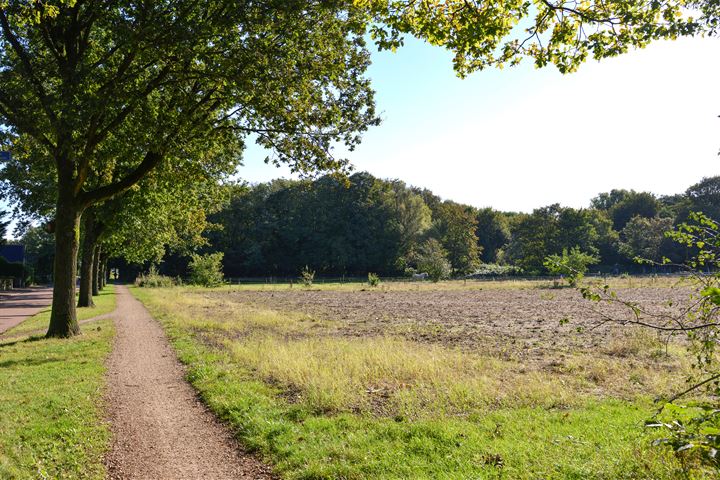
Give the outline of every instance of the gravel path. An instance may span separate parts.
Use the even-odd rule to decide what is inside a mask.
[[[36,288],[27,288],[8,291],[4,291],[0,293],[0,334],[24,321],[26,319],[42,310],[51,304],[52,300],[52,287],[38,287]]]
[[[111,449],[105,459],[110,479],[265,479],[272,478],[267,467],[242,451],[229,433],[200,402],[191,386],[184,379],[184,372],[158,323],[152,319],[145,307],[131,295],[125,286],[116,286],[117,308],[115,315],[116,337],[114,348],[108,362],[107,408],[113,439]]]

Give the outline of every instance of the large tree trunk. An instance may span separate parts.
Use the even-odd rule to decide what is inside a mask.
[[[56,241],[54,265],[54,277],[52,310],[47,337],[68,337],[78,334],[80,330],[77,320],[75,302],[77,263],[77,257],[79,245],[79,233],[81,210],[72,199],[63,199],[61,195],[57,203],[55,222],[55,235]]]
[[[94,250],[93,262],[92,277],[92,295],[95,296],[99,295],[100,274],[100,265],[101,247],[97,245]]]
[[[95,247],[95,221],[92,209],[87,209],[83,216],[83,235],[81,265],[79,295],[77,307],[94,307],[94,303],[92,297],[93,267],[96,248]]]

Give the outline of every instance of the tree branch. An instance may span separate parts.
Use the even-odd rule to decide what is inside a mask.
[[[52,123],[57,123],[57,117],[55,113],[50,107],[47,95],[41,83],[35,74],[27,54],[15,35],[11,29],[4,9],[0,9],[0,23],[5,37],[11,45],[13,49],[20,59],[29,81],[35,87],[36,93],[45,112]]]
[[[88,192],[82,192],[78,195],[78,199],[81,205],[85,207],[106,199],[110,198],[128,189],[138,182],[154,168],[163,158],[162,154],[153,151],[147,152],[142,162],[130,173],[119,181],[96,189]]]

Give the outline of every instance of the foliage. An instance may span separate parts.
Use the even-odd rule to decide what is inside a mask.
[[[720,221],[720,176],[704,178],[699,182],[691,186],[686,190],[685,195],[689,201],[688,209],[697,212],[701,212],[706,216],[715,221]]]
[[[664,233],[671,229],[673,224],[672,219],[655,217],[653,218],[646,218],[639,216],[634,216],[627,224],[621,233],[621,238],[619,248],[620,253],[631,259],[639,258],[656,262],[661,261],[661,248],[666,237]]]
[[[453,60],[455,69],[461,76],[492,66],[516,65],[524,58],[531,58],[537,68],[553,64],[563,73],[574,71],[591,56],[597,60],[618,55],[632,48],[641,48],[657,39],[668,39],[705,33],[716,34],[719,14],[716,2],[705,0],[666,0],[654,2],[631,0],[616,2],[589,1],[581,4],[562,0],[551,1],[547,0],[496,2],[491,3],[465,0],[450,0],[442,2],[408,2],[404,0],[361,0],[359,5],[368,5],[379,23],[371,28],[371,32],[381,48],[395,49],[402,44],[402,33],[410,33],[454,52]]]
[[[9,262],[2,257],[0,257],[0,277],[11,277],[25,280],[29,273],[23,263],[17,262]]]
[[[190,275],[190,281],[192,284],[199,285],[206,287],[213,287],[221,285],[224,281],[224,277],[222,268],[223,252],[217,252],[203,255],[197,254],[192,254],[189,265]]]
[[[510,241],[511,235],[509,222],[507,216],[502,213],[491,208],[485,208],[479,210],[476,216],[477,225],[476,230],[476,236],[478,239],[478,243],[481,248],[480,252],[480,260],[486,263],[493,263],[497,261],[498,251],[506,245]]]
[[[507,276],[523,273],[521,269],[511,265],[489,264],[481,264],[475,271],[467,277],[484,277]]]
[[[606,285],[599,290],[584,286],[581,290],[584,297],[593,301],[624,305],[630,312],[627,318],[606,318],[621,324],[639,325],[667,334],[685,336],[693,363],[693,372],[687,380],[689,387],[668,398],[660,399],[661,407],[657,415],[648,425],[663,430],[665,437],[657,440],[655,444],[671,446],[676,452],[695,453],[710,465],[720,469],[720,420],[717,415],[720,410],[720,369],[716,349],[720,333],[720,271],[720,224],[701,213],[691,213],[688,221],[667,232],[669,238],[690,248],[694,253],[684,266],[689,275],[684,284],[692,288],[686,305],[676,311],[657,313],[642,304],[624,300]],[[709,267],[714,273],[705,273]]]
[[[315,275],[315,271],[310,269],[307,265],[301,270],[300,279],[304,286],[308,287],[312,286],[314,279]]]
[[[374,273],[370,272],[368,274],[368,283],[371,287],[375,287],[379,286],[380,282],[380,276]]]
[[[361,132],[378,123],[372,90],[365,74],[370,59],[363,36],[370,20],[367,12],[344,2],[273,2],[269,5],[250,2],[235,9],[216,1],[182,1],[169,4],[143,3],[138,4],[58,2],[48,9],[41,3],[11,2],[0,10],[0,69],[3,87],[0,99],[0,145],[14,153],[2,166],[3,190],[34,214],[54,215],[56,243],[53,313],[48,336],[70,336],[79,332],[74,306],[79,220],[84,209],[124,193],[159,167],[174,172],[165,182],[187,175],[193,180],[207,171],[230,176],[239,164],[247,136],[273,152],[272,164],[288,163],[293,172],[346,171],[348,161],[332,156],[333,146],[343,144],[351,151],[359,142]],[[38,197],[55,198],[54,211],[34,206]],[[55,188],[42,190],[50,182]]]
[[[9,225],[9,221],[4,220],[7,212],[3,210],[0,210],[0,247],[6,243],[7,228]]]
[[[434,282],[449,278],[452,272],[452,267],[447,257],[447,252],[437,240],[432,238],[427,240],[423,243],[410,255],[411,259],[410,263],[414,264],[417,272],[427,273],[429,278]]]
[[[587,271],[589,266],[599,262],[599,257],[581,251],[579,247],[574,247],[569,250],[564,248],[561,255],[551,255],[546,258],[544,264],[549,273],[553,275],[566,275],[571,286],[576,286]]]
[[[25,246],[25,258],[26,264],[31,271],[32,282],[37,284],[40,283],[47,284],[51,283],[54,257],[55,243],[54,236],[41,227],[31,227],[26,229],[21,239],[21,243]]]
[[[633,217],[653,218],[658,214],[660,205],[654,194],[647,192],[636,192],[631,190],[625,193],[621,200],[611,207],[608,212],[613,221],[613,226],[617,231],[621,231]]]
[[[159,274],[155,265],[151,265],[149,269],[148,273],[143,273],[138,276],[135,281],[135,285],[140,287],[157,288],[165,288],[174,286],[175,282],[173,278],[162,275]]]
[[[477,222],[475,210],[470,207],[449,201],[436,204],[433,210],[433,224],[430,236],[438,239],[445,251],[454,273],[465,274],[474,270],[479,264],[480,248],[476,234]]]
[[[206,232],[207,251],[223,251],[225,272],[231,276],[294,275],[306,265],[313,265],[321,274],[365,276],[369,271],[384,276],[397,275],[414,268],[409,254],[430,237],[438,240],[446,251],[455,273],[471,275],[479,269],[479,260],[516,267],[529,275],[545,273],[544,259],[550,255],[561,255],[563,249],[579,246],[582,251],[598,256],[603,270],[641,270],[632,260],[636,254],[626,255],[631,238],[614,229],[611,211],[618,205],[641,205],[646,200],[653,207],[657,203],[665,223],[682,221],[687,215],[688,197],[683,194],[655,201],[653,195],[614,189],[593,199],[591,209],[576,209],[555,204],[536,209],[530,215],[496,211],[489,208],[477,210],[470,206],[442,200],[430,191],[407,186],[401,181],[377,179],[364,171],[350,176],[347,184],[333,175],[310,180],[279,180],[257,185],[236,184],[223,186],[223,195],[231,199],[218,213],[209,216],[207,223],[219,227]],[[669,241],[661,241],[657,254],[680,262],[688,252]],[[186,266],[176,262],[170,270],[180,273]],[[152,227],[141,225],[139,229],[151,237]]]
[[[596,215],[590,210],[583,209],[577,210],[556,204],[534,210],[531,215],[519,215],[512,226],[512,237],[505,256],[506,261],[521,268],[526,272],[537,274],[545,271],[544,261],[547,256],[561,254],[563,249],[569,249],[576,246],[582,250],[595,255],[600,237],[596,228]]]

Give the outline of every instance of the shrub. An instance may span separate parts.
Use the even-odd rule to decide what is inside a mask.
[[[481,264],[476,271],[467,276],[470,277],[501,276],[505,276],[514,275],[522,273],[522,269],[518,267],[510,265],[488,264]]]
[[[207,287],[213,287],[221,285],[225,279],[222,270],[222,262],[224,254],[221,251],[216,253],[203,255],[195,254],[191,254],[191,260],[189,264],[190,274],[190,283]]]
[[[418,271],[427,273],[429,278],[434,282],[438,282],[439,280],[449,278],[452,271],[451,265],[447,258],[447,253],[438,241],[434,239],[429,239],[420,246],[415,256],[415,260]]]
[[[370,272],[368,274],[368,284],[373,287],[377,287],[380,283],[380,276],[374,273]]]
[[[159,288],[172,287],[175,283],[173,278],[159,274],[155,266],[153,264],[150,268],[147,274],[140,274],[135,281],[135,285],[140,287]]]
[[[544,265],[550,274],[555,275],[567,275],[570,286],[575,286],[583,277],[589,266],[597,263],[601,260],[596,256],[583,252],[577,246],[568,251],[565,247],[561,255],[552,255],[545,257]]]
[[[314,270],[310,270],[310,268],[306,265],[302,271],[301,270],[300,279],[304,286],[308,287],[312,286],[314,280],[315,272]]]

